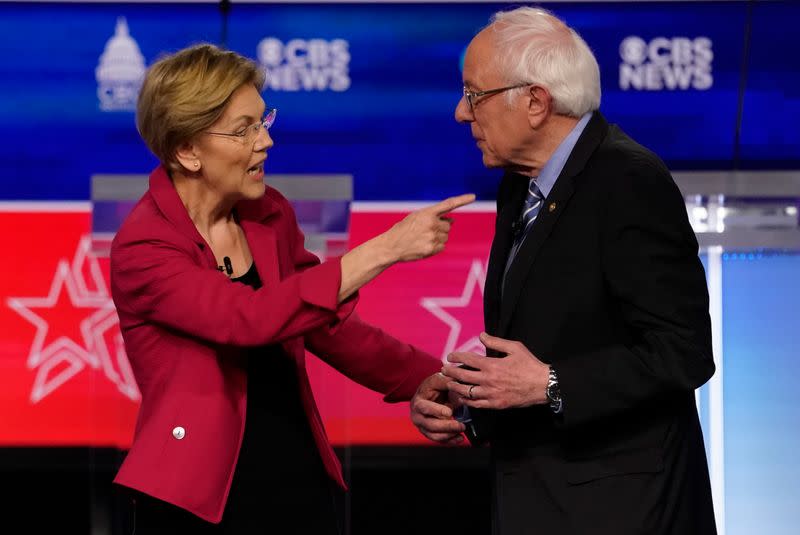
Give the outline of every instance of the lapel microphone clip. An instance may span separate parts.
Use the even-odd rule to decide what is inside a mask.
[[[217,269],[222,272],[224,271],[229,277],[233,274],[233,270],[232,263],[229,257],[225,256],[223,259],[224,267],[222,266],[217,266]]]

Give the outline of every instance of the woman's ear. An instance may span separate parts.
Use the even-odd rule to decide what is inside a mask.
[[[196,172],[200,171],[202,164],[199,158],[197,149],[192,142],[183,142],[177,149],[175,153],[175,157],[178,163],[188,172]]]

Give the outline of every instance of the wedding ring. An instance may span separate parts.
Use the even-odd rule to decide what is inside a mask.
[[[476,385],[471,385],[468,391],[468,396],[466,396],[470,399],[474,399],[473,396],[473,389],[474,389]]]

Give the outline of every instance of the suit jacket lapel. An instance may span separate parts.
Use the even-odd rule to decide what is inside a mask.
[[[505,336],[510,319],[519,297],[520,290],[542,245],[548,237],[574,190],[571,178],[561,175],[557,181],[552,191],[545,200],[536,220],[529,231],[508,271],[505,289],[501,302],[501,308],[498,329],[499,336]]]
[[[266,220],[278,214],[279,210],[275,202],[271,199],[268,191],[264,198],[239,202],[236,207],[239,222],[244,232],[260,278],[263,286],[273,285],[279,282],[286,274],[281,272],[277,237],[273,228],[265,224]]]
[[[595,112],[580,137],[539,213],[508,271],[503,298],[501,302],[498,329],[498,337],[506,335],[521,289],[531,270],[539,251],[551,233],[558,219],[563,212],[575,190],[575,179],[583,170],[589,158],[606,135],[608,128],[606,121],[599,112]]]
[[[277,240],[273,230],[257,221],[248,220],[242,219],[240,223],[244,232],[257,269],[258,274],[263,286],[276,285],[282,278],[278,256]]]
[[[500,309],[500,299],[502,278],[506,260],[510,251],[513,241],[511,228],[514,221],[518,216],[527,190],[527,182],[523,176],[508,174],[502,180],[508,184],[501,184],[501,191],[498,195],[498,209],[495,232],[493,239],[484,290],[484,321],[486,332],[496,336]],[[503,191],[506,186],[511,190],[507,196]]]
[[[264,214],[254,213],[248,209],[245,203],[239,204],[240,223],[245,234],[259,276],[264,287],[277,285],[289,273],[281,271],[281,261],[287,259],[281,259],[276,234],[273,228],[263,223]],[[283,341],[281,345],[286,353],[294,358],[298,369],[304,374],[305,364],[302,337]]]

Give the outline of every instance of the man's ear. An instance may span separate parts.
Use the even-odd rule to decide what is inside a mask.
[[[537,129],[542,125],[552,112],[552,98],[548,90],[540,86],[534,85],[530,87],[528,95],[529,99],[528,112],[528,120],[532,129]]]
[[[200,171],[202,164],[199,158],[197,149],[192,142],[184,142],[176,149],[175,156],[176,160],[183,168],[189,172],[196,172]]]

